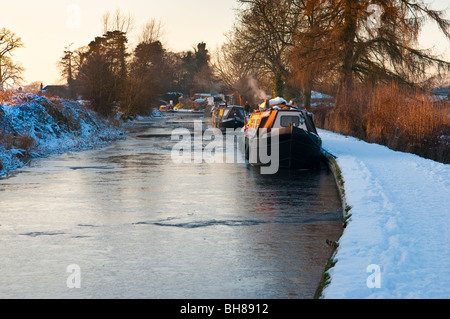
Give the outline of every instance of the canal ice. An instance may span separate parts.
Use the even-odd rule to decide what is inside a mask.
[[[50,156],[44,159],[35,159],[12,176],[0,179],[0,271],[0,298],[209,298],[284,299],[313,298],[332,247],[326,242],[338,240],[342,232],[340,201],[332,174],[325,170],[314,172],[282,172],[274,176],[264,176],[244,163],[173,163],[170,152],[175,142],[169,137],[154,136],[158,132],[180,126],[192,126],[194,118],[186,115],[174,115],[175,120],[168,124],[170,118],[141,119],[126,126],[125,137],[105,147]],[[74,285],[72,274],[67,270],[79,269],[78,286]],[[224,157],[236,152],[234,148],[223,152]]]

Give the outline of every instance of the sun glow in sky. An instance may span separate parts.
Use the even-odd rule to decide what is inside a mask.
[[[199,42],[207,42],[207,48],[213,50],[224,41],[224,33],[230,30],[234,22],[235,11],[232,9],[238,6],[236,0],[126,0],[60,0],[56,1],[42,0],[38,1],[34,0],[12,1],[0,0],[2,2],[0,10],[0,28],[7,28],[22,38],[25,47],[15,51],[15,58],[22,63],[26,69],[25,74],[25,82],[41,81],[45,84],[52,84],[59,81],[60,77],[56,64],[62,55],[65,47],[73,43],[72,48],[77,48],[89,44],[96,36],[100,36],[102,32],[101,18],[105,12],[113,12],[117,9],[134,17],[135,23],[134,31],[129,35],[129,48],[134,47],[138,35],[143,25],[154,17],[163,23],[165,45],[170,49],[177,52],[192,49]]]
[[[235,9],[239,6],[237,0],[127,0],[52,0],[28,0],[18,1],[0,0],[2,2],[0,12],[0,28],[4,27],[12,31],[22,38],[26,47],[16,50],[15,59],[21,62],[26,70],[24,76],[26,82],[40,81],[46,84],[54,84],[61,80],[56,64],[62,55],[65,47],[73,43],[72,48],[76,48],[87,45],[97,36],[101,35],[101,16],[108,11],[113,12],[118,9],[133,16],[135,21],[135,29],[129,36],[130,42],[129,47],[133,48],[136,43],[136,38],[142,26],[151,19],[155,18],[161,21],[164,27],[164,41],[168,49],[178,52],[192,49],[198,42],[206,42],[208,50],[213,50],[222,44],[225,38],[224,34],[230,31],[235,21]],[[420,41],[422,46],[429,48],[434,47],[437,53],[442,54],[445,59],[450,60],[450,41],[444,38],[435,26],[427,26]],[[433,8],[440,9],[450,8],[449,0],[435,0],[430,2]]]

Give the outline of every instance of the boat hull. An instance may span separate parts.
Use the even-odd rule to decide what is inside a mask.
[[[276,134],[278,137],[278,144],[279,156],[274,158],[279,160],[279,168],[296,169],[312,169],[320,167],[322,156],[322,142],[319,136],[313,133],[308,132],[300,128],[291,127],[280,129]],[[262,165],[268,165],[271,163],[265,163],[261,160],[260,153],[267,154],[272,157],[272,151],[276,149],[274,142],[276,139],[271,138],[273,134],[269,133],[267,135],[251,138],[245,137],[245,148],[246,158],[251,164],[259,166]],[[251,152],[256,152],[257,155],[251,155]],[[267,150],[265,146],[267,144]]]
[[[223,130],[228,129],[235,129],[244,127],[244,120],[239,118],[235,118],[237,119],[232,119],[228,120],[220,121],[215,122],[214,125],[215,127]]]

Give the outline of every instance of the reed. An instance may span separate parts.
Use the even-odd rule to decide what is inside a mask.
[[[336,106],[332,110],[325,112],[321,109],[317,114],[319,124],[323,124],[323,128],[349,135],[371,142],[385,145],[395,150],[413,153],[446,163],[450,162],[449,152],[450,146],[450,102],[446,99],[437,99],[427,92],[401,86],[394,83],[373,87],[357,87]]]
[[[437,101],[429,94],[413,90],[402,90],[395,84],[389,84],[391,85],[379,88],[372,93],[372,100],[366,114],[366,119],[367,123],[366,134],[369,140],[381,141],[388,144],[395,140],[399,139],[403,142],[409,141],[410,144],[425,146],[431,141],[435,141],[439,136],[440,130],[445,129],[446,126],[450,126],[449,105],[447,101]]]
[[[2,90],[4,91],[0,91],[0,104],[8,104],[15,100],[14,99],[14,98],[16,94],[11,90]]]
[[[4,149],[8,150],[15,149],[19,149],[24,151],[29,152],[34,148],[35,144],[35,139],[29,135],[27,134],[23,135],[3,134],[0,133],[0,144]]]

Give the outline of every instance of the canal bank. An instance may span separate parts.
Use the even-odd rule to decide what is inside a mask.
[[[321,294],[321,298],[332,299],[354,299],[367,298],[398,299],[421,298],[425,299],[446,298],[450,295],[448,269],[450,262],[450,254],[448,246],[450,224],[448,203],[450,198],[450,165],[439,163],[411,154],[392,151],[386,147],[361,141],[357,139],[322,130],[319,132],[324,142],[324,148],[335,156],[337,165],[334,170],[337,182],[344,200],[344,211],[350,210],[351,215],[332,260],[334,264],[326,272],[329,281]]]
[[[16,93],[0,103],[0,177],[26,165],[31,159],[74,151],[80,151],[95,147],[104,146],[113,141],[121,138],[123,133],[119,126],[119,121],[107,120],[87,108],[85,101],[75,101],[56,98],[49,98],[32,94]]]
[[[347,203],[345,195],[345,183],[344,179],[342,175],[342,171],[339,166],[334,155],[326,152],[324,155],[324,161],[329,169],[332,173],[334,177],[336,183],[336,187],[339,193],[342,205],[342,225],[343,229],[345,229],[349,220],[351,217],[351,207]],[[320,299],[326,286],[330,284],[330,277],[329,273],[330,269],[334,267],[337,261],[336,256],[338,245],[339,247],[338,240],[333,242],[327,242],[333,250],[331,255],[328,259],[325,267],[319,284],[313,299]]]

